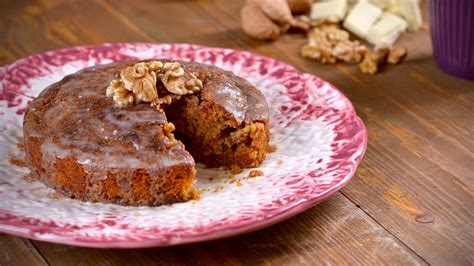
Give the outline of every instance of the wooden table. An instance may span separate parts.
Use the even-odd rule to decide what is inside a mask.
[[[1,0],[0,5],[0,64],[7,64],[31,54],[64,47],[109,42],[173,42],[242,49],[276,58],[329,81],[345,93],[355,106],[370,132],[367,152],[353,180],[339,193],[322,203],[293,218],[264,230],[232,238],[198,244],[164,248],[133,250],[111,250],[73,247],[28,240],[0,233],[0,265],[52,264],[57,265],[84,264],[152,264],[341,264],[411,264],[466,265],[474,263],[473,191],[474,165],[474,83],[449,76],[440,71],[432,58],[427,26],[420,33],[404,35],[399,44],[409,48],[410,57],[402,65],[385,67],[382,73],[373,76],[361,73],[355,64],[324,65],[302,59],[298,54],[299,48],[305,41],[303,35],[287,35],[272,43],[254,41],[245,36],[239,26],[239,10],[243,1],[131,1]]]

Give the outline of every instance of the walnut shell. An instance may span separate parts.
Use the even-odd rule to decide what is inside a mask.
[[[252,2],[247,2],[241,10],[241,23],[243,31],[249,36],[256,39],[263,40],[274,40],[278,38],[280,34],[280,30],[278,26],[269,18],[265,15],[258,5]]]

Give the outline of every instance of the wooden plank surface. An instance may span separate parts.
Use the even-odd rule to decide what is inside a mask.
[[[99,264],[126,264],[131,261],[143,264],[152,261],[158,264],[209,264],[214,265],[237,264],[276,264],[287,265],[292,264],[315,265],[322,263],[338,265],[348,261],[359,264],[373,263],[378,264],[387,264],[395,261],[404,265],[414,265],[425,264],[425,262],[373,220],[340,193],[332,198],[289,220],[267,229],[237,237],[197,244],[166,248],[135,250],[100,250],[88,248],[77,248],[34,241],[35,245],[51,264],[56,265],[86,264],[89,260]]]
[[[49,265],[44,258],[33,245],[29,240],[3,234],[0,233],[0,265]]]
[[[338,264],[345,262],[357,264],[407,264],[468,265],[474,262],[473,194],[474,162],[474,83],[448,76],[439,70],[434,63],[426,24],[422,32],[404,35],[399,44],[409,48],[409,59],[400,66],[388,66],[381,73],[374,76],[362,74],[354,64],[323,65],[302,59],[298,54],[299,47],[305,42],[304,36],[296,34],[286,35],[272,43],[255,41],[245,36],[239,27],[239,9],[243,1],[105,1],[27,0],[0,2],[0,64],[5,64],[33,53],[71,46],[109,42],[182,42],[247,50],[276,58],[329,81],[345,93],[353,103],[369,130],[369,146],[365,157],[353,181],[336,196],[296,217],[267,229],[246,235],[207,243],[160,249],[128,250],[107,250],[80,248],[25,240],[5,235],[0,236],[0,247],[5,247],[0,257],[0,264],[42,264],[41,254],[48,263],[57,265],[94,263],[101,264],[153,263],[172,264]],[[22,261],[8,260],[12,254],[19,254]]]

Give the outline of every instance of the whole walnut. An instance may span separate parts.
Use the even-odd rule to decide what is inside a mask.
[[[249,1],[244,6],[241,10],[241,24],[244,32],[251,37],[256,39],[269,40],[275,40],[280,34],[280,29],[278,25],[273,22],[270,18],[266,16],[257,4]]]
[[[241,10],[241,24],[244,32],[252,38],[263,40],[275,40],[281,33],[286,31],[289,27],[305,30],[309,29],[309,24],[295,19],[292,14],[292,8],[297,12],[302,12],[305,6],[304,2],[308,2],[310,7],[312,1],[302,0],[247,0]],[[292,4],[290,8],[289,1]]]

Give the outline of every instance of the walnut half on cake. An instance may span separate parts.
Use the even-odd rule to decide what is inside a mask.
[[[132,205],[157,205],[188,200],[197,197],[192,187],[195,180],[195,159],[210,166],[223,166],[256,167],[264,160],[269,141],[269,115],[268,106],[263,94],[247,81],[217,67],[197,63],[163,60],[143,61],[124,61],[91,67],[70,75],[45,89],[32,103],[24,119],[24,130],[27,165],[42,182],[70,197],[86,201],[93,201]]]

